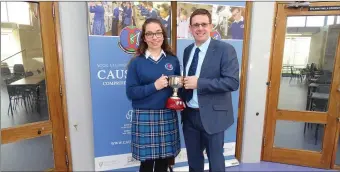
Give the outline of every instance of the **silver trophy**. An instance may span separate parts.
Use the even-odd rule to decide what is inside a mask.
[[[182,76],[174,75],[170,75],[169,77],[168,75],[168,80],[169,86],[173,88],[173,93],[171,97],[167,99],[166,106],[168,109],[179,110],[183,110],[184,108],[184,104],[182,100],[178,95],[178,89],[183,87],[183,78]]]
[[[170,76],[168,76],[168,80],[169,86],[173,88],[173,93],[172,98],[176,98],[176,99],[180,98],[178,96],[178,89],[183,87],[183,80],[182,82],[183,77],[182,76],[172,75]]]

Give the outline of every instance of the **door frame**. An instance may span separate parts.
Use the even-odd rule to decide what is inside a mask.
[[[66,154],[68,167],[68,171],[73,171],[72,166],[73,166],[72,162],[70,137],[69,124],[68,118],[67,103],[66,89],[64,68],[63,53],[62,49],[61,32],[60,23],[59,2],[55,1],[54,0],[53,5],[53,6],[55,13],[54,15],[55,31],[56,42],[58,50],[59,74],[60,72],[60,90],[62,97],[63,115],[65,135],[66,147]]]
[[[60,36],[60,30],[57,29],[60,23],[55,21],[60,18],[56,13],[56,2],[29,2],[32,3],[37,3],[39,12],[41,38],[43,55],[44,55],[44,66],[47,94],[47,100],[49,116],[49,120],[37,122],[1,129],[1,144],[6,144],[28,139],[37,138],[42,136],[51,135],[52,139],[54,165],[54,169],[44,169],[48,171],[72,171],[72,166],[70,162],[70,147],[68,123],[68,118],[66,106],[66,98],[64,89],[64,78],[61,57],[61,52],[60,39],[57,38]]]
[[[338,101],[337,106],[337,114],[338,124],[336,126],[336,130],[334,144],[333,154],[332,155],[331,168],[338,170],[340,170],[340,164],[335,164],[336,158],[337,149],[340,148],[337,146],[339,142],[340,136],[340,104]],[[338,42],[338,46],[336,51],[337,53],[338,61],[340,57],[340,33],[339,35]],[[339,100],[340,100],[340,93],[336,94],[336,99]],[[340,92],[340,85],[339,83],[338,87],[334,88],[335,89],[339,92]],[[340,75],[338,71],[337,78],[339,81],[340,79]],[[340,65],[339,65],[336,67],[340,68]],[[338,16],[339,18],[340,16],[340,15]]]
[[[275,2],[275,14],[273,28],[270,63],[269,68],[268,83],[266,101],[265,120],[263,136],[262,151],[262,160],[267,161],[277,162],[321,168],[325,168],[327,169],[331,167],[331,162],[334,162],[334,156],[332,157],[336,140],[335,136],[337,123],[336,119],[340,114],[336,110],[336,102],[334,101],[340,97],[335,88],[339,83],[340,71],[336,72],[340,67],[340,57],[339,53],[340,41],[340,37],[338,40],[338,50],[334,58],[335,65],[333,70],[332,83],[329,100],[333,105],[329,104],[329,109],[326,113],[314,112],[313,113],[304,111],[298,111],[276,110],[277,107],[271,108],[277,105],[278,99],[278,94],[279,90],[271,90],[272,87],[277,88],[281,82],[272,82],[280,79],[273,77],[278,77],[281,72],[282,62],[284,43],[282,46],[285,37],[287,16],[297,16],[334,15],[340,15],[340,13],[336,11],[315,11],[311,12],[306,9],[308,8],[296,9],[285,9],[285,5],[289,4],[289,2]],[[327,124],[326,131],[323,140],[329,140],[329,143],[333,146],[324,146],[328,144],[323,144],[323,148],[321,153],[305,150],[300,150],[284,148],[273,148],[274,137],[275,133],[276,120],[286,120],[302,122],[312,122],[316,123]],[[334,2],[310,2],[311,6],[322,6],[335,5]],[[272,101],[276,95],[275,101]],[[280,59],[275,58],[273,57],[280,57]],[[275,113],[280,114],[275,116]]]

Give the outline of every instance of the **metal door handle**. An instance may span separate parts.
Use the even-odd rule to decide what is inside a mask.
[[[339,123],[340,121],[340,116],[339,118],[340,114],[339,115],[340,111],[340,104],[338,102],[337,105],[337,117],[338,115],[337,119]]]

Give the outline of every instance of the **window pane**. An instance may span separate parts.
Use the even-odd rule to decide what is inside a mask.
[[[307,22],[306,26],[309,27],[317,27],[324,26],[324,24],[325,16],[308,16],[307,18]]]
[[[340,24],[340,16],[337,16],[337,20],[336,24]]]
[[[52,135],[48,135],[19,141],[1,145],[1,170],[4,171],[45,171],[48,169],[54,168],[54,155],[52,139]]]
[[[30,20],[29,3],[25,2],[7,2],[8,12],[9,22],[13,22],[13,23],[29,25],[31,24]]]
[[[284,60],[282,65],[281,72],[278,108],[279,109],[298,111],[316,111],[326,113],[328,110],[330,94],[330,87],[332,84],[332,76],[334,69],[334,63],[336,52],[335,52],[338,40],[339,30],[333,29],[329,29],[327,33],[322,30],[309,34],[314,28],[288,28],[286,30],[283,59]],[[320,71],[319,75],[305,77],[311,68],[315,68]],[[298,145],[280,145],[279,142],[276,146],[291,148],[302,148]],[[322,125],[316,125],[320,128]],[[317,144],[315,140],[313,144]],[[295,147],[289,147],[291,146],[297,146]],[[303,127],[307,125],[302,125]]]
[[[321,152],[322,150],[324,134],[326,126],[325,124],[311,123],[301,122],[295,121],[277,120],[276,125],[274,141],[274,147],[279,148],[285,148],[292,149],[305,150],[317,152]]]
[[[335,163],[336,165],[340,165],[340,143],[339,145],[340,141],[340,137],[338,137],[338,142],[337,147],[336,151],[337,150],[336,154],[336,158]]]
[[[2,60],[6,58],[12,54],[9,53],[11,53],[10,51],[11,47],[10,36],[9,34],[1,34],[1,60]]]
[[[327,21],[327,25],[333,25],[334,24],[334,20],[335,16],[326,16],[328,17]]]
[[[23,27],[13,30],[11,29],[7,31],[2,27],[2,31],[1,44],[1,50],[6,49],[0,53],[3,59],[12,56],[1,63],[2,67],[0,90],[1,92],[1,129],[23,125],[28,125],[34,122],[47,121],[49,120],[49,105],[47,102],[48,98],[47,94],[45,77],[44,54],[42,50],[41,25],[39,16],[36,18],[32,18],[33,20],[31,27]],[[30,3],[31,9],[39,9],[38,3]]]
[[[303,27],[305,26],[305,22],[306,18],[305,16],[301,17],[288,17],[287,22],[287,27]]]
[[[7,10],[6,3],[7,2],[1,2],[1,22],[8,22]]]
[[[308,62],[308,58],[310,51],[309,53],[310,47],[311,37],[286,37],[285,42],[284,55],[284,59],[283,63],[284,65],[299,66],[306,66]]]

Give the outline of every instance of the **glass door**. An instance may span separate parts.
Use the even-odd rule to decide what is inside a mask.
[[[65,155],[66,147],[60,89],[59,70],[53,12],[53,2],[1,2],[1,158],[1,170],[6,171],[43,171],[51,169],[58,171],[67,171],[67,163]]]
[[[309,7],[298,7],[290,8],[288,3],[277,3],[277,15],[275,21],[275,31],[272,56],[271,60],[270,79],[268,90],[266,120],[264,139],[263,160],[291,164],[321,168],[330,168],[331,164],[338,121],[340,100],[339,95],[340,66],[339,43],[340,24],[338,21],[340,14],[340,10],[321,10],[313,11],[311,7],[316,7],[339,6],[338,2],[311,2]]]

